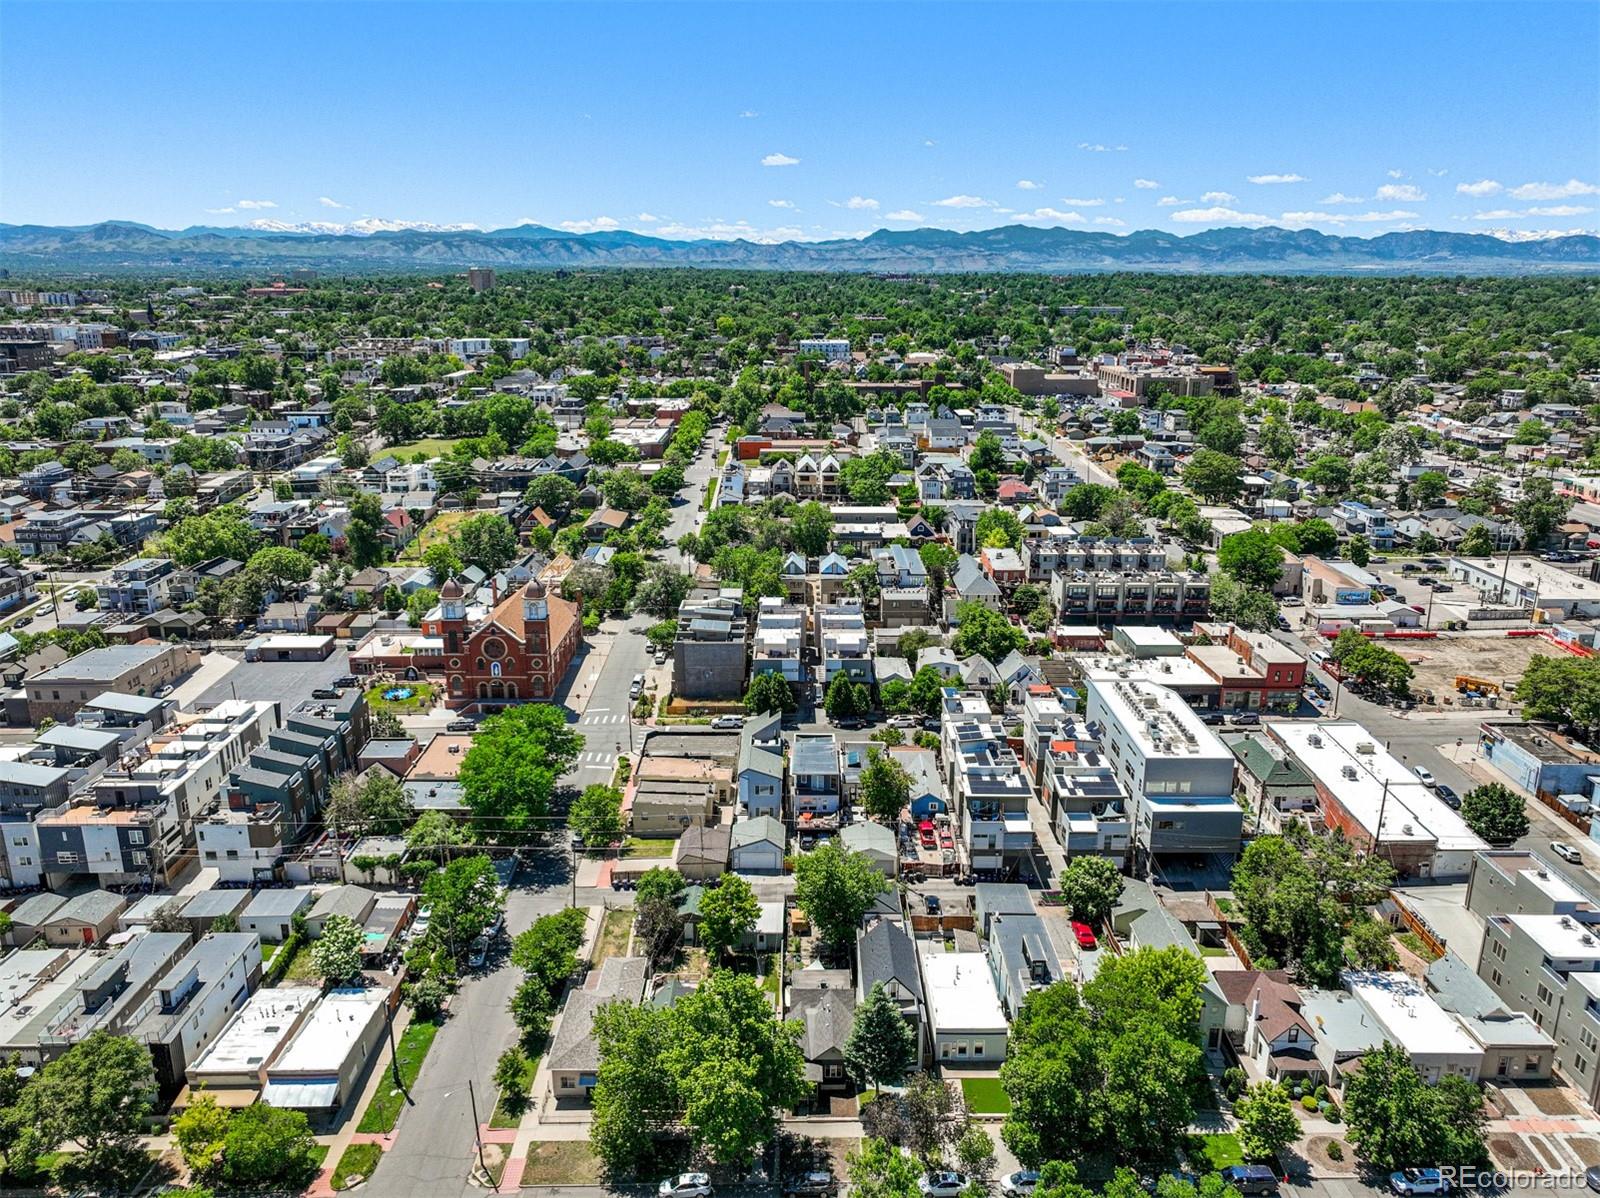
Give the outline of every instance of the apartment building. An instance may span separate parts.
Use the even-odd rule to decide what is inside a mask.
[[[797,821],[804,817],[831,817],[837,815],[844,796],[844,773],[837,742],[832,733],[799,733],[794,736],[789,767],[789,817]]]
[[[1002,719],[991,712],[987,699],[980,693],[951,688],[945,689],[941,717],[941,740],[945,757],[945,789],[956,818],[962,855],[973,870],[1009,873],[1017,869],[1033,850],[1033,836],[1028,807],[1031,790],[1014,751],[1009,747]]]
[[[1120,861],[1126,858],[1132,843],[1132,806],[1100,739],[1088,724],[1073,718],[1071,722],[1060,727],[1048,746],[1039,787],[1055,835],[1070,857],[1085,853],[1108,856]]]
[[[685,699],[734,699],[745,692],[749,658],[748,621],[740,591],[735,587],[715,591],[702,590],[691,594],[679,608],[678,627],[673,647],[675,694]]]
[[[806,608],[788,604],[776,597],[769,596],[759,599],[750,653],[750,678],[765,673],[777,673],[795,689],[808,680],[805,657]]]
[[[874,681],[871,639],[867,631],[864,611],[860,599],[852,598],[832,604],[818,606],[813,611],[815,645],[821,665],[821,675],[818,680],[824,688],[841,672],[856,682],[871,686]]]
[[[851,355],[851,345],[847,339],[815,338],[817,339],[801,339],[798,343],[798,353],[803,354],[812,354],[819,355],[826,361],[831,362],[848,360]]]
[[[1021,552],[1028,582],[1045,583],[1059,570],[1092,574],[1162,571],[1183,560],[1183,550],[1175,543],[1150,537],[1139,537],[1126,539],[1060,533],[1023,540]]]
[[[175,566],[169,558],[135,558],[113,567],[109,579],[99,584],[97,590],[99,610],[148,616],[170,605],[170,588]]]
[[[1086,712],[1090,726],[1101,729],[1101,741],[1121,786],[1125,788],[1133,808],[1133,836],[1136,855],[1237,853],[1243,829],[1243,813],[1233,798],[1235,758],[1185,701],[1169,688],[1138,678],[1089,678]]]
[[[1203,620],[1209,616],[1211,581],[1203,574],[1164,570],[1109,572],[1059,569],[1049,577],[1052,602],[1064,623],[1080,623],[1090,619],[1105,622],[1127,619],[1167,622]]]

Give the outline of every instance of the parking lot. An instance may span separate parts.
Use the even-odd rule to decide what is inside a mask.
[[[286,711],[312,696],[312,690],[331,686],[332,680],[349,672],[347,652],[339,648],[324,662],[245,662],[241,660],[197,697],[196,706],[212,706],[230,698],[278,700]]]

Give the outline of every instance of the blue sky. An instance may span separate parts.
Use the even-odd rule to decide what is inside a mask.
[[[0,221],[78,225],[115,217],[160,225],[326,222],[361,227],[404,222],[502,227],[528,221],[580,231],[620,227],[674,237],[819,238],[918,226],[969,229],[1019,222],[1117,232],[1269,223],[1367,235],[1411,227],[1526,233],[1600,228],[1600,4],[1379,3],[765,4],[176,3],[110,6],[7,0],[0,8]]]

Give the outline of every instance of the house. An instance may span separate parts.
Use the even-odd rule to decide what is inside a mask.
[[[165,1096],[172,1096],[183,1085],[189,1062],[220,1033],[260,983],[262,960],[260,943],[253,934],[232,932],[205,934],[155,982],[153,998],[132,1015],[124,1033],[143,1043],[150,1051],[159,1090]]]
[[[575,1100],[587,1103],[598,1079],[599,1047],[594,1036],[594,1014],[601,1006],[611,1002],[639,1003],[643,996],[649,962],[644,957],[610,957],[602,961],[594,986],[569,990],[545,1063],[550,1075],[552,1093],[557,1102]]]
[[[237,922],[238,918],[251,899],[251,891],[236,889],[212,889],[197,893],[180,907],[179,916],[187,923],[190,934],[197,940],[212,931],[217,920]]]
[[[775,953],[782,950],[784,942],[784,903],[780,901],[760,901],[758,905],[758,913],[756,923],[752,928],[741,935],[735,947],[742,951],[760,954]]]
[[[314,892],[308,887],[263,889],[253,896],[238,917],[240,931],[255,932],[264,943],[283,943],[291,933],[296,917],[308,912],[314,900]]]
[[[897,920],[874,916],[857,937],[857,1002],[862,1002],[875,984],[883,984],[889,997],[896,1001],[916,1036],[919,1066],[927,1059],[927,1038],[928,1014],[915,943]]]
[[[738,801],[741,812],[748,816],[781,816],[783,807],[784,763],[782,752],[782,718],[780,712],[749,717],[741,732],[738,765]]]
[[[806,814],[814,816],[832,816],[838,813],[844,790],[843,772],[836,740],[832,733],[799,733],[794,737],[789,772],[789,816],[795,820]]]
[[[856,1002],[849,969],[803,968],[790,974],[788,1019],[802,1024],[801,1047],[806,1063],[806,1077],[822,1093],[853,1088],[844,1064],[844,1048],[853,1024]]]
[[[912,819],[919,821],[948,810],[943,783],[940,775],[936,753],[931,750],[905,746],[894,746],[888,750],[896,761],[906,770],[911,779],[909,810]]]
[[[1402,972],[1387,972],[1346,970],[1341,977],[1345,988],[1366,1008],[1387,1039],[1403,1048],[1424,1081],[1431,1085],[1450,1073],[1477,1082],[1483,1062],[1482,1050],[1455,1017],[1441,1007],[1417,980]]]
[[[91,890],[66,900],[37,926],[48,944],[63,947],[89,946],[102,943],[117,931],[118,917],[128,905],[123,896],[104,890]]]
[[[1449,950],[1440,958],[1429,965],[1423,978],[1428,994],[1445,1010],[1453,1014],[1469,1037],[1476,1042],[1484,1054],[1479,1077],[1539,1082],[1551,1078],[1558,1044],[1526,1012],[1509,1007],[1467,962]]]
[[[358,885],[339,885],[329,889],[322,894],[306,915],[305,923],[308,937],[315,939],[320,937],[327,920],[334,915],[344,916],[359,925],[364,923],[376,904],[378,895]]]
[[[1224,1031],[1240,1054],[1254,1061],[1260,1073],[1269,1078],[1318,1084],[1326,1079],[1325,1069],[1316,1054],[1317,1035],[1313,1025],[1304,1012],[1305,1000],[1284,971],[1219,970],[1212,979],[1227,1001],[1227,1019]],[[1211,1048],[1217,1047],[1217,1029],[1213,1029]]]
[[[684,830],[675,845],[672,859],[674,868],[687,880],[694,882],[705,882],[718,878],[727,870],[731,851],[731,830],[728,825],[692,826]]]
[[[757,816],[736,821],[731,827],[729,865],[735,873],[745,874],[775,875],[782,873],[786,839],[783,825],[772,816]]]
[[[923,974],[928,993],[929,1021],[934,1055],[942,1067],[969,1065],[993,1066],[1005,1061],[1010,1023],[997,995],[987,957],[983,952],[956,952],[925,953],[922,958]]]
[[[891,829],[883,825],[869,820],[852,823],[842,828],[839,834],[839,842],[844,849],[862,854],[882,873],[891,880],[896,876],[898,859],[895,835]]]
[[[1061,980],[1064,976],[1059,959],[1052,946],[1042,919],[1034,910],[1030,908],[1027,912],[995,914],[989,919],[984,946],[993,987],[1008,1020],[1017,1019],[1027,994]]]

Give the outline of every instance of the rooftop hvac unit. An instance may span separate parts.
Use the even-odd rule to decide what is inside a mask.
[[[1320,734],[1312,732],[1308,737],[1308,744],[1313,747],[1321,747],[1323,742]]]
[[[1354,780],[1358,775],[1355,767],[1347,764],[1341,767],[1341,774],[1347,779]]]
[[[1411,835],[1413,832],[1413,826],[1410,822],[1402,824],[1402,834],[1407,835]]]
[[[1358,754],[1369,755],[1375,754],[1376,750],[1375,743],[1370,741],[1363,741],[1356,744],[1355,749]]]

